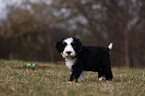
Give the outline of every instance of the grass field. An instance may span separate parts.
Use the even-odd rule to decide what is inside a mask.
[[[7,61],[9,60],[0,60],[0,96],[145,96],[145,70],[143,69],[138,69],[118,68],[112,68],[113,73],[114,77],[114,80],[110,82],[106,82],[105,80],[101,81],[98,81],[97,76],[98,78],[97,73],[89,72],[85,72],[84,76],[86,80],[84,81],[86,82],[76,83],[67,83],[70,73],[64,64],[58,65],[48,63],[49,68],[44,70],[40,69],[33,70],[27,69],[14,69],[14,67],[17,67],[25,65],[30,62],[19,61],[15,60]],[[37,64],[46,64],[44,63],[40,63],[40,62]]]

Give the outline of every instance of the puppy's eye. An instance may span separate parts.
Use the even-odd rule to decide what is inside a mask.
[[[64,42],[63,45],[66,46],[68,44]]]
[[[75,46],[75,43],[73,42],[70,44],[73,46]]]

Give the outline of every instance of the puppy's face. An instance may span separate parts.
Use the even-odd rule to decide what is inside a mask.
[[[73,58],[75,55],[76,57],[76,55],[80,50],[82,45],[79,39],[75,38],[74,38],[70,37],[72,38],[67,38],[60,40],[62,41],[57,42],[56,46],[56,50],[57,49],[59,53],[62,53],[60,54],[64,57],[62,58]]]

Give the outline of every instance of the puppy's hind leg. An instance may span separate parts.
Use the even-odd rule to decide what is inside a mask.
[[[103,80],[104,74],[104,73],[99,71],[98,74],[98,79],[99,81]]]
[[[111,81],[112,81],[113,75],[112,74],[111,67],[111,63],[109,55],[105,55],[105,59],[103,63],[104,63],[105,67],[104,65],[105,70],[104,68],[105,74],[105,76],[106,80]]]
[[[80,75],[79,79],[78,77],[78,82],[85,81],[83,74],[83,71]]]
[[[105,76],[106,80],[112,81],[113,76],[112,73],[111,69],[109,69],[105,71]]]

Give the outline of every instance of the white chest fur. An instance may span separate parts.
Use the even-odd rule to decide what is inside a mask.
[[[67,67],[70,71],[72,71],[72,67],[74,64],[76,60],[76,59],[65,58],[65,63]]]

